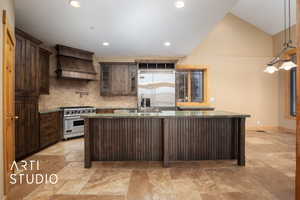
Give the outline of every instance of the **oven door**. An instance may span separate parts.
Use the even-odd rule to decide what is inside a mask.
[[[83,135],[84,131],[84,119],[83,119],[79,117],[67,117],[69,118],[65,118],[64,127],[64,134],[73,134],[82,133]]]

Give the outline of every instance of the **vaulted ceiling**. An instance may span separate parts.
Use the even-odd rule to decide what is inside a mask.
[[[16,26],[38,38],[51,44],[63,44],[96,52],[100,56],[181,56],[186,55],[194,48],[199,45],[201,41],[228,12],[235,4],[238,0],[187,0],[184,8],[179,9],[174,6],[175,0],[80,0],[81,8],[74,8],[69,5],[68,0],[15,0],[16,12]],[[106,47],[101,44],[105,41],[109,42],[110,46]],[[170,42],[171,46],[165,47],[163,42]]]
[[[95,52],[99,56],[172,56],[184,56],[189,54],[195,47],[199,45],[225,15],[231,12],[248,22],[255,25],[269,34],[273,34],[282,30],[282,12],[283,0],[185,0],[185,7],[180,9],[174,6],[175,0],[79,0],[82,7],[78,8],[71,7],[68,0],[15,0],[16,12],[16,26],[50,45],[61,44],[83,49]],[[103,46],[102,42],[109,42],[110,46]],[[170,42],[170,46],[165,46],[164,42]],[[296,0],[292,0],[294,8]]]
[[[283,30],[284,30],[284,0],[239,0],[232,10],[232,13],[246,21],[256,26],[267,33],[273,35]],[[292,25],[296,24],[296,0],[291,0],[291,13]]]

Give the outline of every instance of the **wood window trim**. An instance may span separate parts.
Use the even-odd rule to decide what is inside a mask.
[[[177,71],[191,71],[202,70],[204,73],[204,101],[202,102],[190,102],[191,100],[191,85],[190,76],[187,77],[189,78],[188,85],[188,90],[189,102],[176,102],[176,105],[179,106],[210,106],[209,101],[209,92],[208,88],[209,72],[209,66],[205,65],[177,65],[176,68]]]
[[[285,99],[284,97],[285,113],[285,119],[292,120],[296,120],[296,117],[292,115],[291,114],[291,74],[290,70],[288,71],[284,71],[284,85],[285,85],[284,89]],[[297,49],[292,49],[288,51],[284,54],[284,58],[286,59],[289,59],[297,53]]]

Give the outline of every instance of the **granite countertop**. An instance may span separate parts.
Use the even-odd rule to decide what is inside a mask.
[[[58,108],[54,108],[54,109],[43,110],[39,111],[39,114],[45,114],[49,113],[58,112],[62,110]]]
[[[161,111],[163,112],[135,113],[129,113],[131,112],[126,113],[122,113],[94,114],[89,114],[81,115],[82,118],[167,118],[182,117],[203,118],[232,118],[239,117],[243,118],[250,117],[250,115],[230,112],[224,111]]]

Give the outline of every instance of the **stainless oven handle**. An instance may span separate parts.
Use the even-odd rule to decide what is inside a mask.
[[[65,117],[65,120],[69,120],[76,119],[80,120],[81,118],[82,120],[84,119],[78,116],[73,116],[75,117]]]

